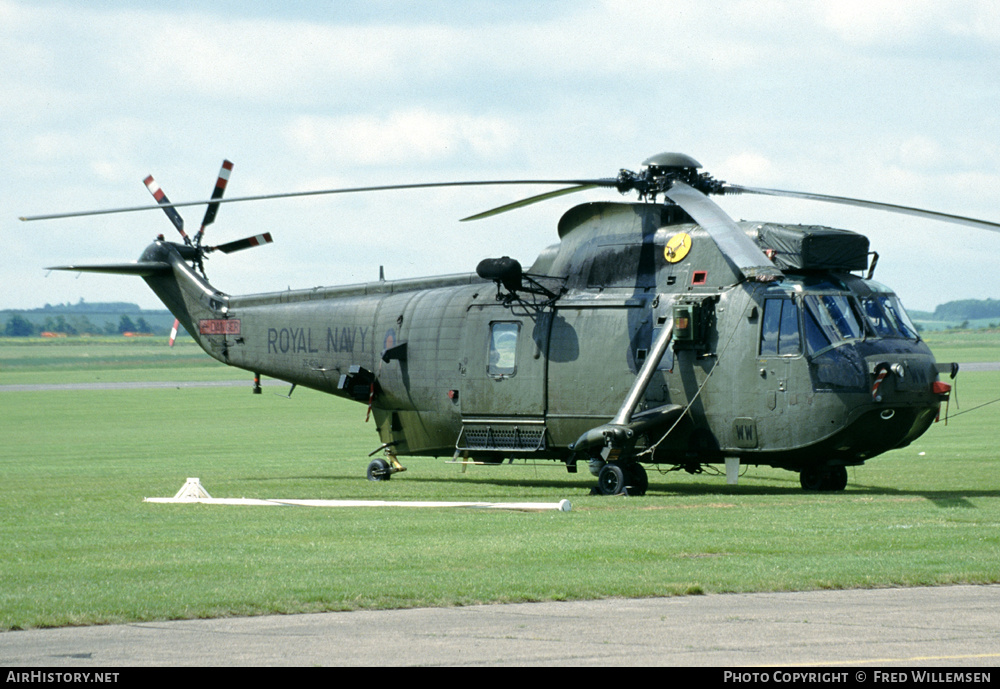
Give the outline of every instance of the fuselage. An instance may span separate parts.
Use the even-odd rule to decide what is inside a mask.
[[[663,328],[671,328],[671,343],[644,385],[636,412],[677,407],[681,410],[646,429],[632,449],[642,461],[692,467],[737,456],[743,462],[798,470],[813,464],[851,465],[913,441],[933,422],[939,407],[938,366],[890,289],[846,270],[786,267],[783,280],[766,283],[745,281],[706,233],[674,206],[600,203],[570,209],[560,224],[560,243],[544,251],[530,270],[555,298],[502,298],[503,287],[472,274],[243,296],[227,296],[196,275],[169,242],[151,244],[142,260],[170,263],[174,271],[145,278],[206,351],[224,363],[370,405],[381,441],[400,455],[463,455],[495,461],[512,455],[573,462],[595,452],[570,449],[581,435],[615,417]],[[688,243],[682,259],[668,249],[668,243],[683,232]]]

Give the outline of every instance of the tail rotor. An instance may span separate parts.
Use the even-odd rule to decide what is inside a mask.
[[[171,205],[169,200],[151,174],[144,179],[144,184],[156,200],[162,207],[167,216],[183,238],[186,245],[192,246],[192,242],[190,238],[184,231],[184,221],[175,208]]]
[[[210,247],[203,247],[202,243],[206,227],[214,223],[233,168],[233,163],[227,159],[223,161],[217,180],[200,227],[193,239],[184,231],[184,220],[151,174],[144,180],[144,184],[164,211],[183,239],[185,245],[195,250],[190,259],[198,270],[205,276],[203,263],[206,254],[218,250],[226,254],[245,249],[273,242],[270,232],[256,235]]]

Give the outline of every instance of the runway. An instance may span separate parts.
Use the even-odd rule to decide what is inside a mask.
[[[61,383],[33,384],[12,384],[0,385],[0,392],[34,392],[57,391],[89,391],[112,390],[147,389],[243,387],[252,388],[252,380],[223,380],[221,381],[151,381],[117,382]],[[287,382],[275,379],[268,379],[261,382],[261,386],[290,386]]]
[[[1000,662],[1000,585],[714,595],[662,598],[540,603],[156,622],[0,633],[0,664],[9,667],[253,666],[619,666],[800,667],[851,668],[849,679],[871,681],[875,669],[910,667],[994,667]]]

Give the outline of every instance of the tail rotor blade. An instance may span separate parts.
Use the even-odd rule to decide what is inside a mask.
[[[204,233],[206,227],[214,222],[220,205],[219,201],[223,196],[233,168],[233,163],[228,160],[224,160],[221,167],[214,191],[211,196],[212,203],[208,204],[201,226],[195,238],[196,244],[200,244],[201,239]]]
[[[191,240],[184,230],[184,221],[151,175],[144,180],[145,185],[157,202],[162,206],[165,213],[183,238],[186,244],[191,245]]]
[[[173,347],[178,332],[179,324],[179,320],[175,318],[172,328],[169,340],[169,346]]]
[[[219,250],[227,254],[265,244],[272,243],[273,239],[270,233],[264,233],[262,234],[248,237],[223,244],[211,248],[210,251]]]

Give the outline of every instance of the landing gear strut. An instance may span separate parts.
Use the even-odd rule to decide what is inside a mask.
[[[386,457],[372,460],[369,464],[367,470],[367,477],[369,481],[388,481],[394,473],[406,471],[406,468],[401,465],[391,449],[386,449]]]

